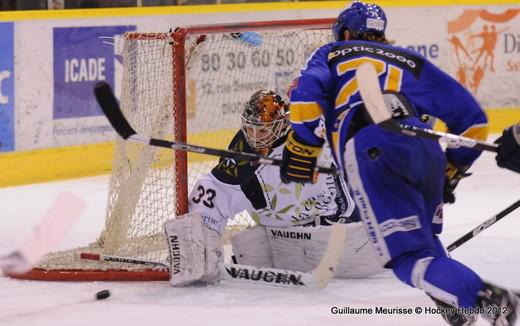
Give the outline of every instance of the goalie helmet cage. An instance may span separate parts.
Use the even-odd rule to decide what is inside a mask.
[[[334,19],[309,19],[198,26],[179,28],[170,33],[147,33],[133,32],[125,34],[123,50],[123,74],[121,90],[121,108],[131,125],[143,136],[173,140],[209,147],[225,149],[240,127],[240,115],[247,100],[259,89],[271,89],[285,97],[290,84],[296,77],[311,53],[320,46],[332,41],[331,28]],[[167,219],[185,214],[188,210],[188,196],[196,181],[218,163],[218,159],[210,156],[169,150],[123,141],[118,138],[115,145],[112,171],[109,186],[106,214],[105,227],[96,241],[83,247],[51,253],[35,268],[27,274],[10,276],[17,278],[39,280],[80,281],[139,281],[168,280],[169,272],[131,264],[80,260],[80,253],[85,252],[167,262],[168,254],[162,226]],[[226,229],[227,233],[254,224],[254,219],[243,213],[230,220]],[[215,194],[213,190],[199,187],[191,195],[211,207]],[[224,160],[226,172],[232,175],[236,172],[236,166],[249,163]]]

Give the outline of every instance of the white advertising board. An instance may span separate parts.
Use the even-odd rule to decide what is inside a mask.
[[[190,25],[194,22],[208,24],[270,20],[335,17],[340,9],[314,10],[250,11],[229,13],[111,17],[95,17],[80,19],[63,19],[21,20],[0,25],[0,38],[8,38],[12,32],[14,60],[0,56],[0,87],[0,106],[4,112],[0,112],[0,133],[4,139],[0,151],[19,151],[112,141],[114,134],[96,104],[92,95],[92,86],[101,79],[111,83],[119,95],[122,70],[119,39],[125,31],[164,32],[173,27]],[[518,92],[520,84],[520,9],[513,5],[482,6],[390,7],[386,10],[389,21],[387,34],[397,45],[414,49],[444,69],[468,88],[485,107],[519,108],[520,104]],[[237,89],[239,99],[246,98],[251,89],[230,82],[212,86],[216,92],[230,92]],[[291,80],[279,74],[278,80],[256,81],[259,86],[266,83],[280,90]],[[275,75],[277,53],[270,53],[270,62],[263,68],[272,70]],[[259,60],[246,60],[244,64],[262,63],[261,51]],[[253,53],[237,52],[236,56],[243,55],[252,59]],[[227,110],[237,110],[230,102]],[[5,24],[15,24],[13,29]],[[14,83],[14,87],[8,87],[9,82]],[[263,69],[261,64],[254,69]]]

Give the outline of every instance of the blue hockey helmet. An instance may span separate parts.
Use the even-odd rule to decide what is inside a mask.
[[[344,40],[344,31],[347,30],[356,35],[367,32],[376,32],[384,34],[387,23],[387,18],[382,8],[378,5],[355,1],[350,6],[340,13],[332,28],[335,40],[337,41]]]

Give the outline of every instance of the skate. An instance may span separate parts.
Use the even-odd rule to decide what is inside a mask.
[[[430,297],[435,303],[437,307],[441,309],[442,312],[441,315],[448,324],[452,326],[469,326],[474,325],[478,319],[478,314],[471,314],[467,313],[467,314],[457,310],[457,308],[438,299],[434,297],[430,296]]]
[[[499,287],[489,283],[484,282],[484,288],[479,292],[478,305],[482,309],[481,316],[492,325],[497,326],[505,326],[514,325],[518,315],[520,307],[519,295],[510,290]]]

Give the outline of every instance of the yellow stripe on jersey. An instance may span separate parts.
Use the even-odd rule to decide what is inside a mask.
[[[400,92],[400,90],[402,83],[402,77],[403,73],[401,69],[397,67],[392,65],[388,65],[388,69],[387,76],[385,83],[385,90]]]
[[[311,122],[317,120],[321,116],[322,112],[322,108],[318,103],[314,102],[293,102],[290,106],[290,120],[292,123],[296,123]]]
[[[339,143],[340,136],[340,132],[343,126],[344,121],[346,116],[349,111],[348,110],[343,112],[338,116],[334,125],[334,129],[332,133],[331,132],[332,143],[331,148],[334,152],[338,160],[341,156],[340,149],[340,141]]]
[[[488,124],[477,124],[479,125],[475,125],[468,129],[460,135],[462,136],[482,141],[484,141],[488,138],[489,128]]]

